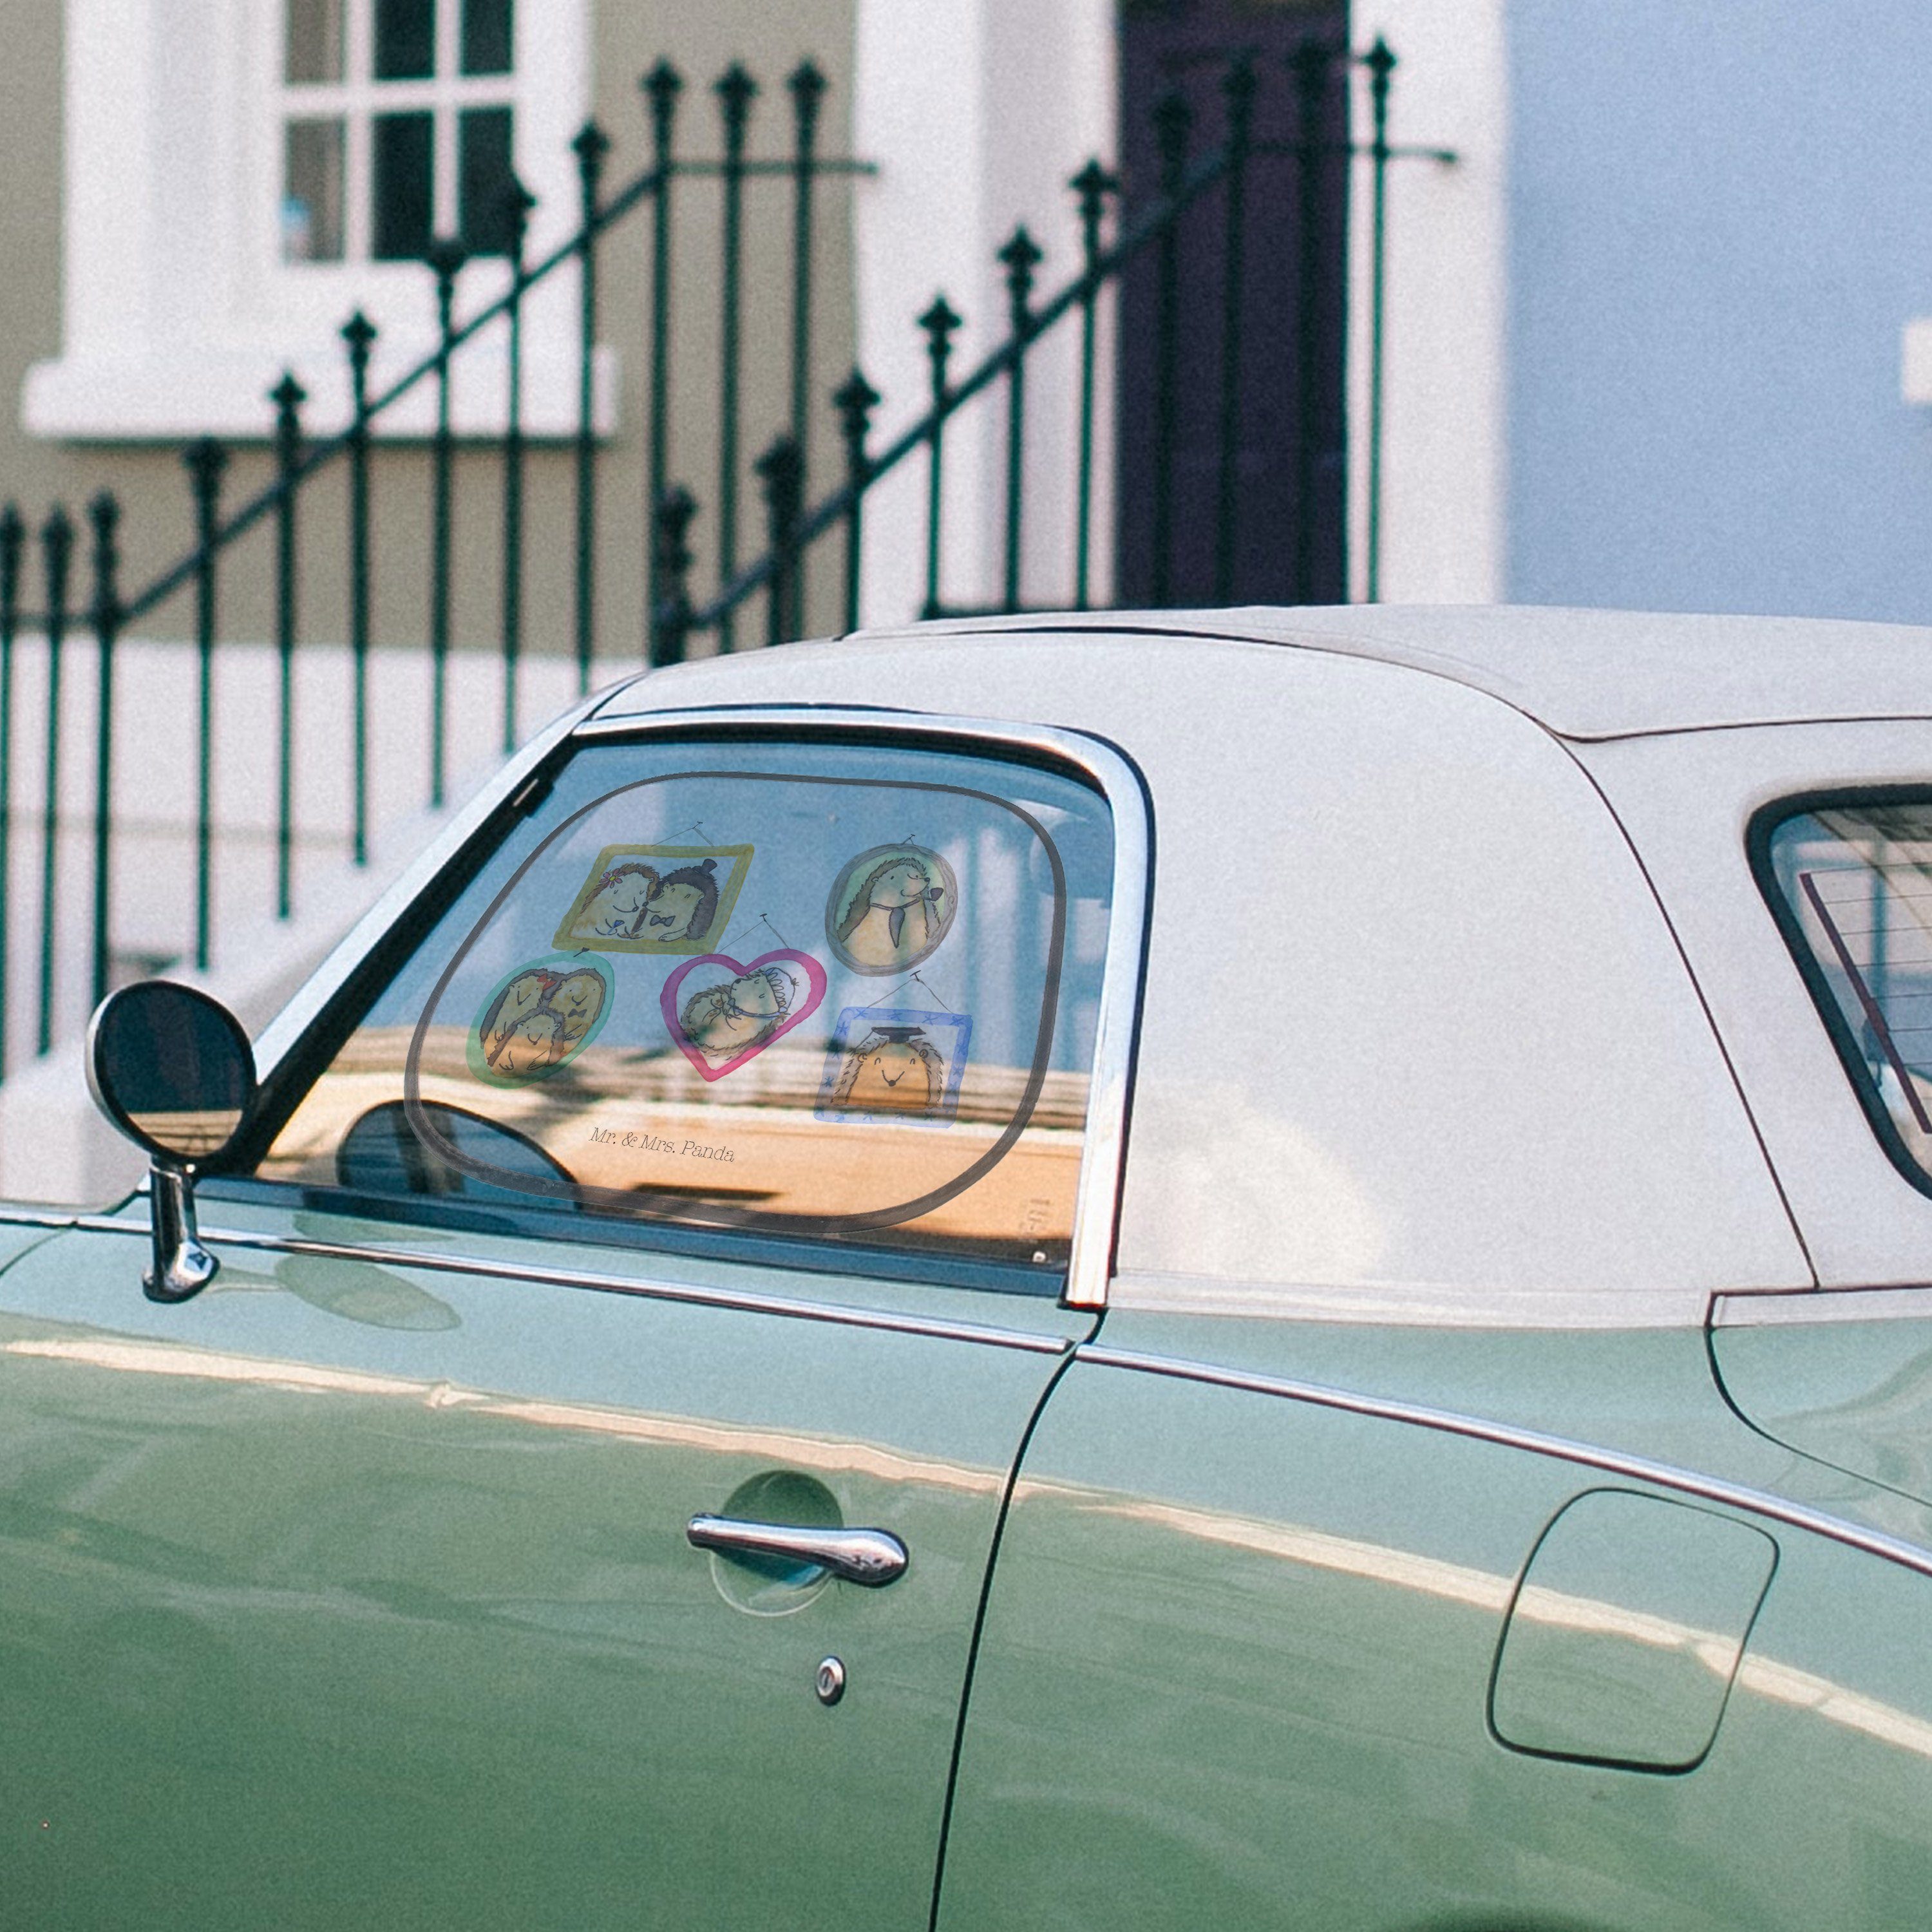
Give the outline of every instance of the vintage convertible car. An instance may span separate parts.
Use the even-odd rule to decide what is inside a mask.
[[[1923,1925],[1932,1878],[1932,634],[1871,626],[1508,610],[1351,610],[960,621],[690,665],[602,694],[528,747],[255,1044],[200,994],[150,984],[104,1006],[89,1049],[98,1097],[155,1156],[149,1188],[106,1214],[8,1211],[0,1227],[0,1787],[8,1926],[1006,1928],[1801,1928]]]

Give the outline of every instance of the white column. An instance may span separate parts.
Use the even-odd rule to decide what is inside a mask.
[[[1352,28],[1358,52],[1382,34],[1398,57],[1391,97],[1393,142],[1455,150],[1454,166],[1413,158],[1394,160],[1389,170],[1380,595],[1385,602],[1492,602],[1506,594],[1507,408],[1505,337],[1507,74],[1503,0],[1361,0]],[[1369,479],[1371,176],[1367,161],[1354,163],[1349,368],[1352,595],[1365,588]],[[1366,81],[1358,81],[1354,120],[1356,141],[1366,146],[1371,132]]]
[[[167,191],[166,170],[183,164],[158,152],[150,74],[157,28],[148,0],[67,0],[64,38],[63,329],[68,349],[102,357],[132,355],[145,346],[152,326],[152,247]]]

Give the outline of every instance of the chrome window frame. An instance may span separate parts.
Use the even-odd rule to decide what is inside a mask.
[[[1869,1072],[1859,1040],[1842,1011],[1828,974],[1804,928],[1799,910],[1787,896],[1778,876],[1773,844],[1778,832],[1793,819],[1834,808],[1851,811],[1893,805],[1932,806],[1932,784],[1922,782],[1815,788],[1780,796],[1758,807],[1750,815],[1745,830],[1745,854],[1750,871],[1874,1137],[1902,1179],[1922,1195],[1932,1197],[1932,1173],[1911,1151]]]
[[[600,718],[595,712],[613,694],[605,693],[577,708],[523,749],[381,898],[265,1031],[256,1048],[265,1088],[278,1083],[284,1063],[400,919],[494,814],[513,802],[534,774],[578,744],[655,740],[891,742],[1062,770],[1088,783],[1106,802],[1112,820],[1114,853],[1108,935],[1079,1172],[1076,1184],[1070,1252],[1060,1305],[1084,1310],[1103,1309],[1114,1262],[1144,970],[1148,908],[1152,891],[1152,812],[1147,784],[1137,768],[1118,747],[1081,732],[1006,721],[875,708],[791,704],[666,710]]]

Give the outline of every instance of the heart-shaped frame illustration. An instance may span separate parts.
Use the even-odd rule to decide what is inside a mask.
[[[707,954],[683,962],[667,978],[661,997],[662,1011],[670,1037],[702,1078],[715,1082],[740,1068],[808,1018],[823,1001],[828,982],[825,970],[812,956],[790,949],[779,949],[745,964],[722,953]],[[680,1006],[681,992],[689,975],[706,967],[726,968],[730,976],[705,986]]]

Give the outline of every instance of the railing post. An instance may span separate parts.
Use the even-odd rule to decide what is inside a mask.
[[[882,398],[856,366],[832,399],[839,414],[845,455],[846,488],[848,496],[844,562],[844,628],[855,631],[860,626],[862,499],[869,481],[869,461],[865,448],[871,412]]]
[[[724,141],[721,294],[718,494],[716,538],[718,579],[721,586],[729,581],[736,571],[743,189],[746,142],[752,105],[759,91],[756,82],[741,64],[734,62],[713,86],[720,106]],[[734,615],[727,610],[719,622],[719,650],[728,652],[734,644]]]
[[[294,709],[294,653],[297,625],[298,566],[297,475],[304,450],[299,409],[308,396],[291,370],[286,371],[269,397],[277,411],[274,440],[277,477],[275,506],[275,638],[278,659],[277,916],[286,920],[292,912],[292,753]]]
[[[797,528],[800,519],[804,481],[802,461],[798,446],[788,434],[780,434],[757,460],[754,466],[763,484],[768,518],[768,542],[775,566],[768,585],[766,644],[770,646],[785,642],[797,629],[794,613]]]
[[[1228,119],[1226,223],[1224,242],[1219,466],[1214,561],[1214,602],[1226,605],[1233,596],[1238,512],[1238,447],[1240,422],[1241,311],[1244,289],[1245,192],[1256,79],[1252,58],[1244,52],[1232,62],[1224,82]]]
[[[1391,152],[1388,136],[1391,80],[1398,58],[1379,35],[1362,60],[1369,73],[1372,118],[1372,218],[1369,433],[1365,597],[1370,604],[1380,601],[1379,570],[1382,524],[1384,324],[1386,291],[1386,201],[1388,174]]]
[[[1106,196],[1118,190],[1118,181],[1092,158],[1069,184],[1078,196],[1083,262],[1083,290],[1081,298],[1081,368],[1076,518],[1076,608],[1089,608],[1090,584],[1091,513],[1096,374],[1096,312],[1100,280],[1096,271]]]
[[[372,345],[378,333],[375,327],[358,309],[340,331],[349,354],[352,412],[348,433],[349,469],[350,627],[352,682],[353,861],[358,866],[367,864],[368,854],[368,659],[370,640],[370,510],[368,372]]]
[[[51,1049],[54,1030],[56,928],[59,811],[59,728],[62,657],[67,627],[69,572],[74,538],[74,526],[64,506],[56,504],[41,528],[47,661],[46,754],[43,832],[38,1052],[44,1055]]]
[[[574,637],[580,696],[590,690],[594,648],[595,604],[596,481],[595,360],[597,316],[596,253],[601,181],[610,142],[594,119],[586,121],[572,143],[578,164],[580,199],[578,418],[575,442]]]
[[[664,586],[662,600],[653,610],[650,664],[654,668],[683,661],[692,611],[688,577],[693,559],[686,537],[698,506],[688,491],[680,486],[668,490],[658,503],[654,526],[654,580]]]
[[[930,434],[926,594],[921,615],[928,619],[939,616],[943,502],[943,432],[947,393],[946,377],[952,334],[963,322],[941,292],[918,320],[918,326],[926,332],[931,374],[932,428]]]
[[[1150,602],[1156,608],[1167,605],[1172,598],[1174,458],[1178,423],[1179,334],[1179,262],[1177,212],[1171,208],[1160,239],[1156,271],[1155,432]],[[1162,95],[1153,112],[1160,158],[1160,194],[1170,200],[1178,194],[1185,166],[1192,114],[1184,97],[1176,90]]]
[[[996,258],[1006,267],[1011,338],[1016,348],[1008,379],[1007,464],[1004,596],[1004,609],[1010,614],[1019,608],[1022,492],[1023,486],[1025,362],[1032,332],[1029,298],[1036,266],[1043,256],[1024,225],[1018,226]]]
[[[19,611],[19,584],[27,529],[16,504],[10,501],[0,511],[0,1078],[4,1078],[8,1054],[9,988],[10,983],[11,898],[13,682]]]
[[[1301,40],[1289,58],[1298,102],[1298,254],[1296,328],[1297,386],[1296,446],[1297,506],[1292,550],[1292,594],[1296,604],[1312,602],[1314,594],[1314,509],[1318,472],[1316,420],[1321,388],[1318,363],[1321,190],[1324,146],[1322,122],[1332,59],[1330,47],[1312,34]]]
[[[509,754],[517,745],[517,685],[521,632],[524,458],[522,424],[523,304],[528,221],[536,200],[514,176],[505,190],[505,212],[509,230],[512,277],[508,314],[508,349],[506,428],[504,441],[502,630],[503,677],[503,752]]]
[[[212,924],[213,658],[216,622],[217,542],[220,486],[230,458],[224,446],[212,438],[203,437],[190,444],[183,453],[194,498],[197,544],[196,562],[196,628],[198,706],[196,871],[195,964],[205,972],[210,964]]]
[[[444,236],[433,242],[424,258],[434,277],[438,332],[436,367],[436,420],[432,444],[432,515],[430,596],[430,643],[431,669],[430,802],[434,808],[442,806],[446,794],[447,755],[447,665],[451,626],[453,448],[451,364],[454,296],[457,278],[468,258],[466,250],[458,238]]]
[[[88,506],[93,539],[92,556],[93,581],[91,614],[98,652],[98,690],[94,842],[93,874],[92,998],[97,1006],[109,991],[113,730],[113,659],[120,621],[116,536],[121,510],[112,494],[103,489]]]
[[[795,69],[787,81],[794,110],[794,182],[790,392],[791,436],[799,448],[805,476],[809,474],[809,403],[814,194],[818,166],[816,149],[820,108],[830,83],[814,62],[806,58]]]
[[[666,497],[670,274],[670,225],[674,116],[683,82],[676,68],[660,59],[639,83],[649,103],[656,184],[652,199],[650,362],[646,488],[649,526],[646,532],[646,590],[645,619],[647,663],[657,663],[658,610],[666,592],[658,573],[662,511]]]

